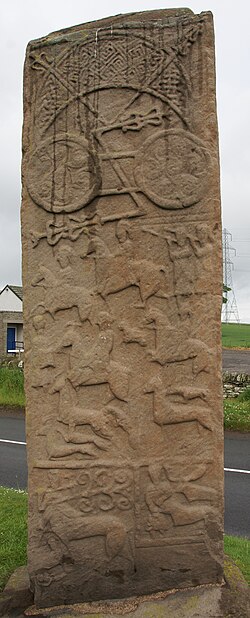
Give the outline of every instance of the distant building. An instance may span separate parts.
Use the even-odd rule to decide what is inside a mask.
[[[23,290],[21,286],[6,285],[0,293],[0,357],[9,354],[16,354],[21,351],[23,351]]]

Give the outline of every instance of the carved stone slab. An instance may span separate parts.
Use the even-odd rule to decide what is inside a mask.
[[[221,237],[212,14],[195,15],[186,8],[120,16],[58,32],[29,44],[25,64],[23,159],[23,205],[22,209],[27,418],[30,509],[29,520],[29,571],[37,606],[121,597],[220,581],[222,573],[222,500],[223,492],[221,380],[220,371]]]

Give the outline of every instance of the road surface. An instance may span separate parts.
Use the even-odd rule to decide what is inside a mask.
[[[250,537],[250,438],[249,434],[242,434],[226,432],[225,439],[225,533],[234,535]],[[27,470],[25,436],[25,422],[24,417],[10,412],[0,416],[0,485],[16,488],[25,489],[27,486]]]
[[[243,536],[250,538],[250,434],[241,434],[234,432],[225,432],[225,461],[224,463],[225,469],[229,468],[232,470],[245,470],[249,473],[241,472],[225,471],[225,532],[230,535]]]
[[[223,371],[235,372],[240,373],[245,373],[250,375],[250,350],[234,350],[227,348],[229,349],[223,349],[222,354],[222,359]]]
[[[20,489],[25,489],[27,486],[27,473],[26,450],[26,445],[21,443],[25,443],[26,439],[25,434],[25,422],[24,413],[23,415],[7,411],[5,415],[1,411],[0,422],[0,485]]]

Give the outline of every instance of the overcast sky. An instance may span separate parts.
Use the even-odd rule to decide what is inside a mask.
[[[25,49],[29,40],[43,36],[54,30],[120,13],[181,6],[181,1],[139,0],[108,0],[104,3],[98,0],[92,2],[84,0],[0,0],[0,20],[1,26],[0,49],[0,72],[1,94],[0,103],[1,137],[0,230],[0,289],[7,284],[21,284],[20,231],[19,213],[20,209],[20,176],[22,109],[22,77]],[[250,8],[250,0],[206,0],[189,0],[187,6],[197,13],[210,9],[214,14],[216,38],[217,82],[217,94],[220,141],[222,206],[223,224],[232,234],[232,247],[236,248],[237,256],[231,254],[234,265],[233,278],[235,295],[241,322],[250,322],[250,132],[249,128],[250,96],[250,38],[249,34]]]

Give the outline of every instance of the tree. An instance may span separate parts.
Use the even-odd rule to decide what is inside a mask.
[[[227,292],[231,291],[231,288],[227,286],[223,283],[223,294],[222,300],[223,304],[227,303],[228,299],[227,296]],[[225,297],[224,295],[225,293],[226,295]]]

